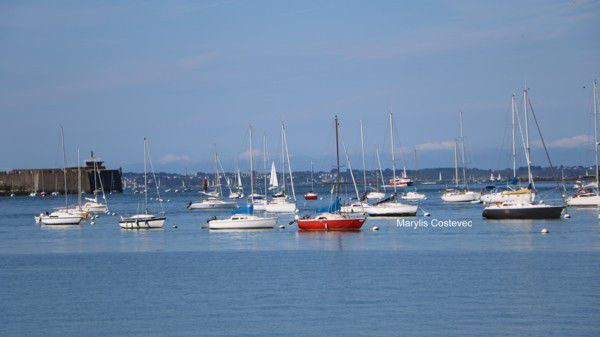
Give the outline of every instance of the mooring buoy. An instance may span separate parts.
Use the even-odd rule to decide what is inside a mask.
[[[373,226],[371,229],[374,231],[378,231],[379,229],[379,227],[377,226]]]
[[[543,228],[541,231],[542,234],[548,234],[549,232],[550,231],[546,228]]]

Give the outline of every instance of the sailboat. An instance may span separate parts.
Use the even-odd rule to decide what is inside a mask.
[[[375,149],[376,158],[377,170],[375,173],[376,181],[375,187],[375,191],[368,192],[366,198],[369,200],[380,200],[384,198],[386,194],[385,190],[386,186],[385,185],[381,186],[383,187],[383,191],[380,191],[379,188],[380,184],[379,183],[379,178],[380,176],[382,182],[384,181],[383,172],[381,166],[381,165],[378,148],[377,146]]]
[[[244,197],[243,187],[242,182],[239,166],[238,167],[236,163],[236,172],[237,170],[236,181],[233,191],[230,192],[229,197],[231,199],[240,199]]]
[[[354,217],[340,214],[341,205],[339,196],[340,192],[341,175],[340,172],[339,147],[339,126],[338,117],[335,115],[336,146],[337,164],[337,173],[332,202],[328,207],[318,210],[321,212],[313,217],[305,216],[298,220],[297,219],[298,229],[305,231],[353,231],[360,230],[366,219],[364,216]]]
[[[272,229],[276,224],[277,218],[273,217],[260,217],[253,214],[254,207],[253,203],[254,187],[254,165],[252,137],[252,129],[251,125],[249,129],[250,149],[250,202],[246,208],[235,210],[230,218],[226,219],[214,219],[208,221],[207,227],[212,230],[236,230],[259,229]]]
[[[305,200],[316,200],[318,199],[318,195],[315,191],[314,186],[314,173],[313,162],[311,159],[311,172],[310,176],[311,188],[309,192],[304,195]]]
[[[492,189],[490,193],[487,193],[481,196],[481,201],[487,204],[499,202],[533,202],[535,198],[535,194],[531,189],[524,187],[516,188],[517,181],[516,156],[515,127],[516,106],[515,97],[513,93],[511,100],[512,149],[513,169],[513,176],[512,181],[501,187],[496,187]],[[501,181],[500,173],[498,173],[497,182]],[[519,128],[520,126],[520,118],[519,120]],[[491,176],[493,179],[493,172]]]
[[[562,205],[552,205],[541,202],[525,201],[509,201],[505,202],[491,204],[484,208],[482,215],[488,219],[556,219],[560,218],[565,207]],[[526,88],[523,93],[523,98],[525,125],[525,139],[524,144],[528,173],[528,182],[532,189],[535,189],[531,167],[531,163],[528,118],[529,120],[528,105],[530,105],[528,98],[528,91]]]
[[[404,193],[401,197],[403,200],[412,201],[420,201],[425,200],[428,198],[422,193],[418,192],[416,185],[415,186],[414,191],[409,191]],[[415,174],[416,176],[417,168],[417,157],[416,148],[414,151],[415,170]],[[406,172],[405,169],[404,172]]]
[[[447,189],[441,196],[442,200],[446,202],[457,203],[479,203],[480,201],[481,193],[469,190],[466,176],[465,157],[465,150],[463,132],[463,116],[462,111],[459,113],[460,129],[460,138],[455,143],[454,149],[455,165],[455,183],[456,185],[454,189]],[[458,158],[459,148],[459,143],[461,147],[462,170],[463,176],[463,185],[461,189],[459,182]]]
[[[401,216],[415,216],[418,209],[418,205],[410,205],[401,203],[397,199],[397,183],[392,185],[394,192],[391,196],[378,202],[367,209],[365,211],[368,216],[380,216],[384,217]],[[389,117],[390,129],[391,152],[392,160],[392,170],[393,176],[392,181],[396,181],[395,151],[394,134],[393,113],[390,111]]]
[[[83,220],[83,216],[79,214],[70,211],[68,203],[67,173],[66,170],[66,157],[64,137],[64,130],[60,126],[61,144],[63,155],[63,174],[64,186],[65,204],[65,208],[56,210],[53,212],[46,212],[39,215],[40,216],[35,217],[35,221],[44,225],[79,225],[82,220]]]
[[[227,201],[222,198],[223,193],[221,184],[221,180],[220,163],[216,148],[216,144],[213,144],[214,155],[215,171],[215,194],[211,195],[204,199],[198,202],[190,202],[187,207],[188,209],[193,210],[213,210],[230,209],[234,209],[238,207],[237,203],[233,201]]]
[[[285,127],[284,122],[281,123],[282,147],[282,188],[281,193],[273,196],[272,200],[268,201],[265,207],[265,212],[276,213],[292,213],[297,211],[296,202],[296,198],[293,177],[290,160]],[[286,184],[286,176],[285,172],[286,162],[288,167],[290,183],[292,194],[292,199],[288,200],[285,190]]]
[[[144,138],[144,213],[124,217],[122,216],[119,222],[119,226],[124,229],[149,229],[162,228],[166,220],[166,216],[163,210],[161,215],[156,215],[148,213],[148,195],[147,172],[147,162],[149,158],[152,170],[153,178],[156,186],[157,198],[160,204],[161,209],[162,211],[162,203],[158,186],[151,159],[149,153],[148,142],[146,138]]]
[[[99,169],[97,166],[97,160],[95,156],[93,151],[91,154],[91,160],[93,163],[94,185],[94,189],[93,193],[95,198],[86,198],[86,203],[81,207],[84,211],[92,213],[101,212],[108,212],[108,207],[106,201],[106,196],[101,178]],[[100,182],[100,189],[104,203],[99,201],[98,196],[98,192],[97,185],[99,180]]]
[[[574,195],[566,199],[566,204],[569,206],[577,206],[586,207],[592,206],[596,207],[600,206],[600,191],[598,187],[600,179],[599,176],[598,141],[598,128],[597,124],[598,114],[598,85],[597,80],[593,80],[593,101],[594,135],[595,166],[595,176],[596,180],[595,184],[583,185],[585,186],[579,188]],[[590,185],[592,187],[586,187]]]

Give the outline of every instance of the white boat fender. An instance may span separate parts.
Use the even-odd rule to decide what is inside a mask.
[[[542,234],[549,234],[549,230],[547,228],[543,228],[541,231]]]
[[[297,213],[294,217],[294,218],[296,221],[299,220],[299,216]]]
[[[379,227],[377,226],[373,226],[371,229],[374,231],[378,231],[379,229]]]

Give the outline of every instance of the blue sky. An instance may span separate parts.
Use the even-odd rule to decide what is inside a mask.
[[[142,137],[150,137],[153,158],[159,169],[173,171],[209,169],[212,145],[216,142],[227,167],[237,158],[247,167],[247,125],[254,124],[257,145],[266,134],[270,154],[279,152],[279,122],[285,119],[293,165],[305,169],[312,157],[318,168],[331,168],[333,149],[333,115],[340,115],[345,140],[355,167],[359,167],[359,120],[364,121],[369,166],[373,166],[372,152],[376,144],[383,148],[384,166],[390,166],[386,112],[391,108],[396,116],[396,136],[401,165],[413,166],[411,150],[418,148],[419,167],[452,166],[452,140],[458,135],[458,110],[464,111],[469,163],[482,168],[508,167],[510,95],[527,85],[555,162],[567,164],[591,163],[591,81],[600,74],[600,7],[599,1],[417,1],[179,1],[111,2],[51,1],[3,1],[0,5],[0,107],[4,128],[0,135],[0,169],[55,166],[61,163],[57,154],[59,124],[65,127],[70,163],[75,161],[75,148],[94,149],[112,165],[137,170],[142,159]]]

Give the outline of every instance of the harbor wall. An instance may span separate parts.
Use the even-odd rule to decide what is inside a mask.
[[[64,193],[64,189],[63,170],[58,168],[53,169],[22,169],[7,171],[0,171],[0,195],[27,195],[34,192],[39,193],[44,192],[47,194],[54,192]],[[118,193],[122,193],[121,169],[115,170],[101,169],[94,180],[94,170],[85,168],[81,168],[81,187],[83,192],[88,193],[93,193],[94,189],[99,189],[103,187],[106,193],[114,192]],[[78,194],[78,167],[66,168],[67,174],[67,192],[71,194]]]

